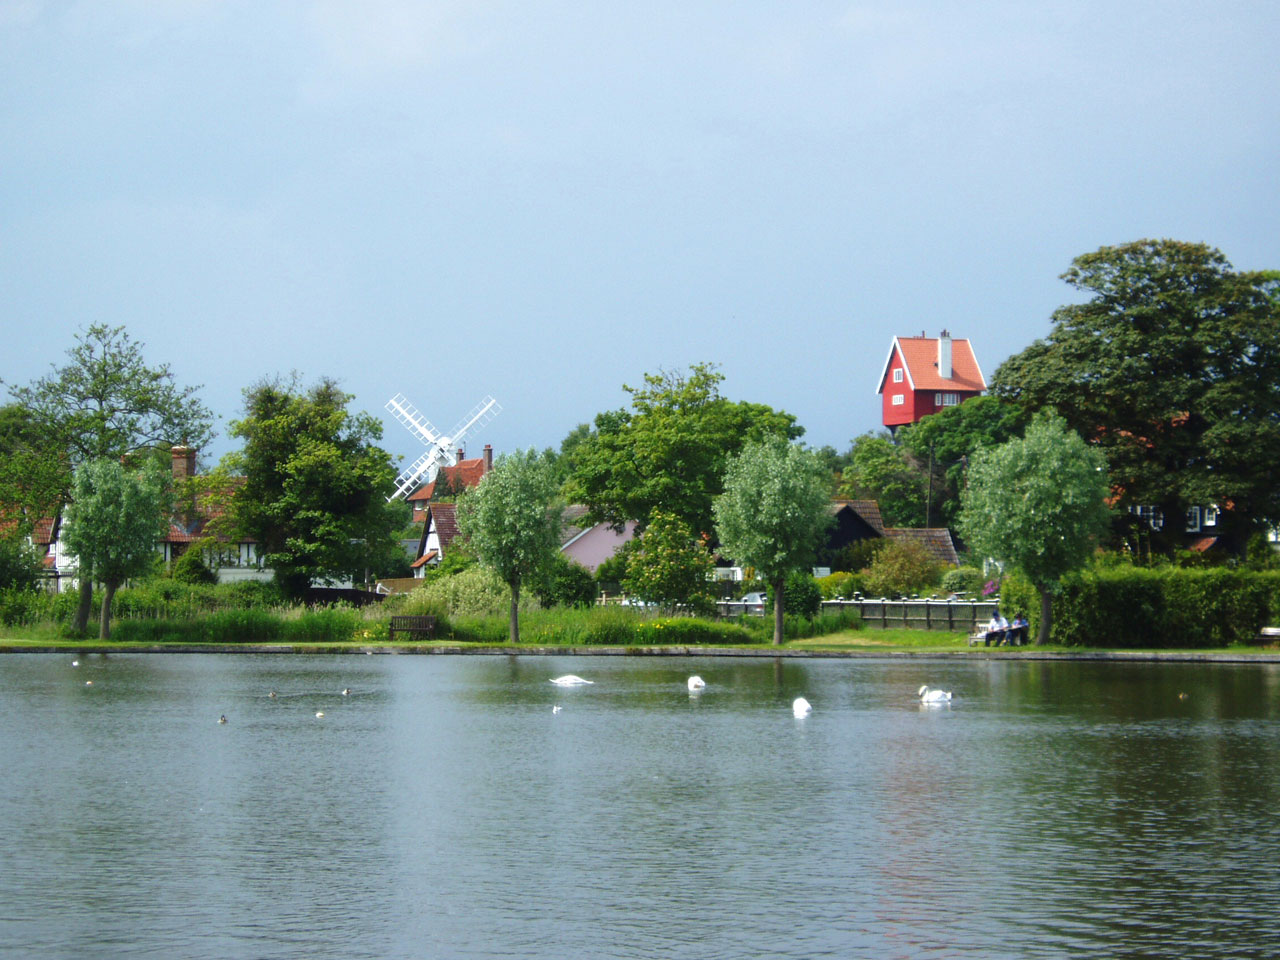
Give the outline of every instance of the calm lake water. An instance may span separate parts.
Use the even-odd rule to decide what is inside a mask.
[[[1060,662],[368,656],[89,655],[0,656],[0,954],[6,957],[311,958],[1246,957],[1280,956],[1280,670],[1272,666]],[[954,691],[950,707],[921,708],[914,692],[924,682]],[[564,690],[547,679],[571,671],[596,682]],[[803,694],[815,710],[797,721],[789,704]],[[709,683],[699,696],[686,691],[691,672]]]

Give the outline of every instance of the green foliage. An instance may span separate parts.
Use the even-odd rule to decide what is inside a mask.
[[[860,629],[862,625],[861,615],[852,609],[837,612],[817,614],[811,617],[787,614],[784,619],[783,632],[785,639],[792,640],[820,637],[844,631]],[[772,640],[770,618],[752,617],[743,617],[738,621],[752,636],[752,643],[764,643]]]
[[[723,554],[750,568],[776,590],[782,588],[785,608],[785,579],[789,573],[809,568],[832,522],[828,476],[820,458],[809,451],[776,437],[748,444],[741,453],[730,461],[725,474],[725,492],[714,501],[716,529]],[[782,642],[782,614],[775,610],[775,642]]]
[[[872,596],[894,597],[927,591],[937,585],[942,573],[942,566],[932,554],[920,543],[910,540],[890,540],[876,555],[871,565],[863,574],[863,580],[867,593]]]
[[[1251,642],[1270,618],[1277,586],[1273,574],[1218,568],[1189,570],[1168,566],[1153,569],[1128,566],[1095,567],[1065,576],[1055,601],[1051,637],[1053,642],[1074,646],[1146,648],[1191,648],[1218,647]],[[1019,594],[1011,593],[1007,582],[1001,606],[1009,610],[1032,592],[1028,583]],[[1039,627],[1034,608],[1030,611],[1033,627]]]
[[[813,618],[819,612],[823,596],[817,581],[810,575],[802,571],[793,571],[786,576],[783,594],[783,607],[784,615],[806,618]],[[776,603],[776,598],[771,586],[768,595],[769,604]]]
[[[511,590],[509,625],[510,642],[517,643],[519,638],[518,615],[522,584],[527,581],[535,584],[558,554],[562,510],[552,506],[557,493],[552,464],[542,455],[531,449],[501,457],[476,487],[465,495],[458,505],[457,516],[461,533],[483,566],[493,571]]]
[[[613,555],[602,562],[596,569],[595,576],[600,592],[604,593],[615,594],[622,592],[622,582],[626,579],[628,565],[631,554],[639,545],[638,539],[632,539],[622,544]]]
[[[1021,406],[994,396],[979,396],[932,414],[917,423],[903,426],[897,431],[896,440],[925,471],[926,486],[930,463],[934,473],[932,488],[933,507],[928,513],[928,526],[953,526],[960,510],[959,492],[964,487],[964,477],[969,461],[977,451],[999,445],[1022,435],[1029,420],[1029,414]]]
[[[12,534],[28,535],[38,519],[54,516],[66,498],[70,480],[70,470],[68,452],[59,442],[57,433],[40,424],[31,410],[20,404],[0,405],[0,518],[15,525]]]
[[[549,563],[536,592],[542,607],[564,606],[569,607],[589,607],[594,603],[597,593],[596,580],[587,569],[558,552]]]
[[[684,521],[675,514],[656,509],[650,516],[637,545],[629,553],[623,588],[628,595],[669,608],[678,605],[686,605],[699,612],[710,612],[714,602],[714,583],[709,579],[714,570],[714,561],[704,540],[696,537]]]
[[[712,500],[722,492],[726,462],[749,442],[772,436],[793,439],[802,434],[793,417],[760,404],[728,401],[718,393],[723,376],[708,364],[694,364],[688,373],[645,374],[643,388],[626,387],[633,409],[606,412],[595,417],[595,434],[582,439],[575,447],[568,497],[589,507],[587,522],[606,522],[619,529],[629,520],[645,523],[655,509],[676,515],[697,533],[709,532],[712,526]]]
[[[193,620],[122,620],[117,627],[114,639],[120,642],[249,643],[334,643],[349,642],[361,632],[364,622],[359,613],[349,608],[341,606],[296,612],[292,615],[258,609],[224,610]]]
[[[206,564],[199,549],[191,548],[184,552],[173,564],[170,573],[172,578],[178,582],[192,584],[212,584],[217,582],[217,576]]]
[[[373,443],[382,436],[381,422],[365,412],[353,415],[346,410],[351,396],[339,390],[335,381],[325,378],[304,393],[295,379],[263,381],[245,390],[245,418],[231,424],[231,434],[245,441],[244,449],[223,459],[227,471],[243,474],[243,482],[232,501],[236,528],[257,540],[262,561],[274,570],[277,584],[288,597],[301,597],[313,582],[363,576],[372,559],[389,551],[396,517],[386,509],[383,493],[395,478],[390,455]]]
[[[839,598],[851,598],[854,592],[860,592],[862,584],[862,579],[858,574],[842,571],[838,571],[824,577],[817,578],[816,582],[823,600],[831,600]]]
[[[877,554],[888,544],[889,540],[882,537],[874,537],[851,542],[829,557],[827,565],[835,571],[860,572],[872,565]]]
[[[451,575],[438,577],[412,592],[411,596],[417,597],[420,604],[441,611],[447,616],[507,616],[511,602],[511,589],[492,569],[478,565],[473,565]],[[522,602],[526,611],[533,608],[533,599],[525,598]]]
[[[1077,431],[1105,453],[1120,506],[1155,505],[1169,518],[1181,518],[1188,506],[1215,503],[1222,507],[1218,530],[1233,534],[1280,520],[1280,489],[1271,473],[1280,456],[1280,284],[1275,273],[1236,272],[1219,251],[1203,244],[1160,240],[1142,240],[1078,256],[1062,279],[1091,299],[1057,309],[1051,334],[1004,363],[992,378],[992,392],[1033,412],[1051,406]],[[1181,525],[1167,522],[1165,537]]]
[[[941,583],[943,591],[948,594],[954,593],[964,595],[975,596],[979,594],[986,580],[981,570],[974,567],[962,566],[943,573]]]
[[[42,568],[39,553],[24,539],[17,537],[0,538],[0,590],[9,589],[31,590],[35,588],[39,580]]]
[[[887,526],[919,527],[924,526],[927,476],[924,470],[913,461],[905,448],[896,444],[887,431],[876,433],[869,432],[854,439],[850,455],[850,464],[843,470],[837,493],[843,498],[877,500],[883,518]]]

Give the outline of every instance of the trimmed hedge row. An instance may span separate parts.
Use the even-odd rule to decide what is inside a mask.
[[[1065,577],[1053,599],[1051,642],[1068,646],[1136,648],[1207,648],[1249,643],[1259,635],[1260,629],[1280,616],[1280,574],[1218,567],[1198,569],[1113,567],[1093,569]],[[1038,592],[1019,577],[1009,577],[1001,587],[1001,608],[1006,614],[1023,609],[1029,616],[1033,638],[1039,629],[1040,607]]]

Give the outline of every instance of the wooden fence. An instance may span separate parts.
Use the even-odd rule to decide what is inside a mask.
[[[822,601],[822,612],[835,612],[852,609],[859,611],[864,626],[870,628],[906,628],[971,633],[979,625],[985,625],[999,605],[997,600],[972,601],[928,599],[896,600],[877,599]],[[726,601],[718,604],[720,616],[765,615],[772,613],[772,607],[745,604],[740,601]]]

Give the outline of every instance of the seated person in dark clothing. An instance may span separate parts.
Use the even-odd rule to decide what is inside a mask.
[[[1029,622],[1025,614],[1020,611],[1015,616],[1006,633],[1005,642],[1009,644],[1025,644],[1028,638]]]
[[[1004,641],[1009,627],[1007,620],[1001,616],[1000,611],[996,609],[986,628],[984,636],[984,646],[988,646],[993,643],[998,646]]]

